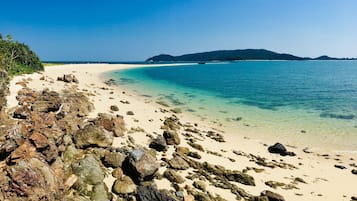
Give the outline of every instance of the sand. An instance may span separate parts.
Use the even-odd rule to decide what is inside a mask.
[[[287,146],[288,150],[297,153],[294,157],[272,154],[267,151],[267,147],[275,143],[276,141],[264,139],[264,141],[257,139],[249,139],[240,132],[227,131],[223,130],[222,133],[226,142],[222,143],[213,140],[207,137],[199,137],[198,143],[204,147],[205,152],[198,151],[202,157],[201,161],[206,161],[210,163],[224,166],[228,169],[241,170],[251,167],[265,169],[259,173],[252,170],[247,172],[255,178],[256,186],[248,186],[236,184],[251,194],[258,195],[264,190],[269,190],[281,194],[287,200],[350,200],[352,196],[357,196],[356,186],[357,176],[351,173],[351,169],[357,169],[356,153],[341,153],[329,152],[319,153],[315,152],[309,153],[302,151],[306,147]],[[24,79],[29,81],[28,87],[39,90],[46,88],[59,91],[67,87],[76,86],[79,90],[89,92],[93,94],[89,99],[94,103],[95,109],[89,116],[94,117],[99,113],[112,113],[124,116],[128,133],[123,137],[115,138],[113,146],[120,147],[130,135],[137,144],[147,147],[150,141],[146,134],[162,134],[161,126],[165,117],[172,116],[172,112],[162,112],[170,109],[156,103],[153,98],[141,96],[128,90],[123,86],[109,86],[104,83],[105,79],[102,74],[109,71],[138,67],[144,65],[114,64],[68,64],[70,65],[50,66],[45,68],[45,72],[15,77],[10,84],[10,94],[7,98],[9,111],[17,105],[16,95],[21,86],[16,83]],[[211,130],[218,131],[223,128],[209,122],[195,117],[189,114],[183,113],[177,115],[183,124],[198,124],[197,128],[202,131],[207,131]],[[270,161],[276,161],[290,164],[297,168],[290,169],[262,167],[251,161],[250,154],[266,158]],[[296,177],[303,179],[306,183],[296,183],[294,189],[285,190],[279,187],[275,189],[265,185],[266,181],[276,181],[291,185]],[[230,191],[217,188],[207,184],[210,192],[219,194],[227,200],[235,200],[235,196]],[[56,81],[57,77],[65,74],[74,74],[78,79],[80,84],[72,84]],[[156,181],[158,188],[172,188],[166,179]],[[108,174],[105,180],[110,189],[115,179]],[[119,111],[113,113],[110,109],[111,104],[119,106]],[[222,156],[208,154],[207,150],[221,154]],[[185,140],[181,140],[183,146],[191,148]],[[175,150],[172,146],[165,155],[169,155]],[[346,169],[335,168],[336,164],[346,167]],[[187,179],[185,184],[192,186],[192,181]],[[142,128],[144,132],[133,131],[136,128]],[[135,115],[128,115],[127,111],[132,111]],[[183,171],[179,174],[186,175],[188,171]],[[233,151],[243,153],[237,156]],[[163,172],[165,168],[161,168],[159,172]],[[160,154],[156,158],[161,159]],[[124,103],[127,100],[129,104]]]

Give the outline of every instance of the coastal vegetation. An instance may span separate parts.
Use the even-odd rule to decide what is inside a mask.
[[[269,50],[261,49],[239,49],[235,50],[221,50],[205,52],[198,53],[186,54],[179,56],[174,56],[166,54],[161,54],[147,59],[146,61],[151,63],[160,62],[197,62],[218,61],[224,61],[247,60],[348,60],[354,58],[334,58],[327,56],[323,56],[315,58],[304,57],[300,57],[289,54],[283,53],[277,53]]]
[[[28,45],[17,41],[14,41],[12,35],[7,35],[5,39],[0,33],[0,70],[6,71],[10,76],[27,73],[32,73],[38,71],[40,71],[44,69],[42,64],[39,58],[36,53],[31,50]]]

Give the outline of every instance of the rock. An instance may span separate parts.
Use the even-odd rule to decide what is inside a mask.
[[[357,201],[357,196],[352,196],[351,199],[353,201]]]
[[[180,140],[179,136],[176,131],[172,130],[165,130],[163,134],[163,135],[165,139],[167,144],[170,145],[178,145],[180,144]]]
[[[116,180],[113,185],[112,190],[114,193],[119,194],[128,194],[135,193],[136,189],[136,185],[135,184],[130,177],[126,176],[124,176],[119,179]]]
[[[123,167],[124,172],[125,172],[129,173],[126,175],[130,175],[134,181],[147,181],[152,179],[154,175],[158,170],[159,169],[159,165],[157,162],[156,158],[149,153],[139,149],[136,149],[131,152],[124,162]]]
[[[184,178],[177,173],[176,172],[176,171],[169,169],[167,169],[163,174],[163,176],[169,180],[170,182],[174,183],[178,183],[180,184],[184,182],[185,180]]]
[[[182,199],[183,197],[184,199],[184,192],[182,191],[176,191],[175,194],[176,196]]]
[[[113,132],[113,134],[117,137],[119,137],[124,136],[125,128],[125,123],[122,117],[117,115],[117,116],[114,117],[114,116],[107,114],[101,113],[95,121],[95,123],[97,126],[101,126],[108,131]]]
[[[74,174],[73,174],[67,178],[64,184],[65,188],[68,189],[72,187],[77,181],[78,180],[78,176],[77,176]]]
[[[94,185],[94,186],[90,195],[90,200],[93,201],[109,201],[111,200],[110,197],[111,194],[108,193],[108,190],[104,183],[99,183],[101,184]]]
[[[74,136],[74,140],[77,147],[81,148],[94,147],[109,147],[112,145],[113,141],[113,137],[111,133],[103,131],[102,129],[97,127],[93,125],[87,125],[82,129],[78,130]]]
[[[222,177],[230,181],[232,181],[240,183],[246,185],[255,186],[255,181],[253,177],[247,174],[237,170],[226,170],[223,166],[215,165],[210,164],[206,162],[203,162],[200,167],[201,167],[201,169],[205,170],[210,173],[219,177]]]
[[[188,142],[189,145],[195,149],[199,150],[200,151],[204,152],[204,148],[199,144],[190,142]]]
[[[218,142],[225,142],[224,138],[222,134],[216,133],[212,131],[208,131],[206,136]]]
[[[194,187],[198,189],[203,191],[204,193],[206,190],[206,184],[202,181],[194,181],[193,184]]]
[[[25,159],[35,158],[39,158],[39,156],[37,152],[36,153],[36,148],[28,141],[26,141],[15,150],[11,153],[10,157],[10,161],[13,163],[17,163],[17,162],[22,160]]]
[[[154,149],[158,151],[167,151],[168,147],[167,145],[164,137],[160,135],[161,136],[156,136],[158,137],[154,139],[149,145],[149,147]]]
[[[189,148],[185,147],[178,146],[177,148],[176,146],[176,152],[181,154],[186,155],[190,152]]]
[[[32,111],[39,112],[57,112],[60,108],[62,104],[62,101],[58,93],[54,91],[50,91],[47,89],[48,90],[43,90],[39,96],[36,100],[32,105],[31,107]]]
[[[32,115],[30,114],[31,112],[29,108],[25,106],[19,106],[21,107],[17,107],[14,112],[13,114],[13,118],[20,119],[26,119]]]
[[[63,106],[61,110],[57,115],[58,116],[65,116],[70,117],[66,119],[67,120],[73,120],[69,118],[73,118],[84,117],[88,115],[94,108],[93,104],[89,101],[87,96],[84,93],[80,92],[76,92],[65,90],[63,90]]]
[[[65,74],[61,77],[57,77],[57,78],[58,81],[62,81],[68,83],[74,82],[75,83],[79,83],[78,79],[73,75],[71,74]]]
[[[266,196],[257,196],[255,197],[254,197],[250,200],[253,201],[269,201],[269,198]]]
[[[195,200],[194,196],[190,195],[186,195],[188,196],[184,196],[184,201],[195,201]]]
[[[116,178],[121,178],[124,174],[122,169],[120,168],[115,168],[112,172],[112,176]]]
[[[275,143],[274,145],[268,147],[268,151],[271,153],[281,154],[279,155],[284,156],[294,156],[297,155],[293,152],[291,152],[287,151],[287,150],[283,144],[279,143]]]
[[[352,171],[351,169],[351,173],[356,175],[357,173],[357,169],[353,169]]]
[[[110,110],[115,111],[119,111],[119,110],[118,106],[114,105],[111,105],[110,108]]]
[[[41,133],[35,132],[31,135],[30,139],[34,144],[36,148],[41,149],[46,147],[49,146],[49,142],[46,136],[42,135]]]
[[[12,166],[8,166],[7,173],[9,177],[9,181],[8,186],[1,186],[2,189],[11,189],[12,192],[8,191],[6,196],[7,200],[23,200],[22,197],[26,197],[26,200],[64,200],[64,196],[63,187],[62,181],[57,176],[51,168],[45,163],[36,158],[31,158],[31,159],[19,161],[16,165]]]
[[[116,152],[112,152],[106,151],[103,158],[102,159],[103,165],[107,166],[105,167],[110,167],[115,168],[122,167],[122,164],[125,159],[125,156],[123,154]]]
[[[109,79],[104,82],[104,83],[108,85],[109,86],[116,85],[116,81],[113,79]]]
[[[346,169],[346,167],[341,165],[335,164],[337,165],[334,165],[335,168],[342,169]]]
[[[253,177],[245,173],[243,173],[239,171],[236,170],[232,171],[228,171],[228,170],[224,172],[224,176],[230,181],[233,181],[247,185],[254,186],[255,186],[255,182]]]
[[[164,123],[165,129],[170,130],[176,130],[180,129],[181,123],[180,123],[178,118],[177,117],[173,115],[173,116],[170,117],[165,119]]]
[[[188,163],[182,158],[180,156],[176,156],[174,157],[170,160],[168,162],[169,166],[174,169],[179,170],[185,170],[189,168],[190,167]]]
[[[134,115],[134,112],[130,111],[126,111],[128,112],[125,114],[130,115]]]
[[[283,196],[280,195],[271,191],[267,190],[266,190],[262,192],[261,191],[261,196],[265,196],[267,197],[269,201],[285,201],[285,198],[284,200]]]
[[[74,174],[78,176],[80,180],[87,184],[94,185],[102,183],[104,178],[104,173],[101,168],[99,163],[92,154],[88,154],[82,159],[72,164],[72,167]]]
[[[198,154],[198,152],[189,152],[187,155],[193,158],[200,159],[202,158],[201,155]]]
[[[152,186],[139,186],[137,189],[137,196],[136,194],[137,201],[174,201],[176,200],[166,194],[159,191],[156,187]]]

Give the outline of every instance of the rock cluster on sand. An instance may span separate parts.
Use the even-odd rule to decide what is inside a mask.
[[[71,82],[75,83],[79,83],[78,79],[73,75],[71,74],[65,74],[62,76],[57,78],[58,81],[62,81],[68,83],[73,83]]]
[[[266,190],[259,196],[251,195],[237,185],[255,186],[255,179],[246,172],[200,161],[201,153],[208,152],[189,132],[220,142],[224,142],[223,136],[210,130],[205,136],[198,129],[190,128],[184,129],[177,116],[172,116],[165,119],[162,126],[162,134],[152,137],[148,147],[136,145],[132,137],[126,135],[125,123],[122,116],[100,113],[94,118],[88,118],[89,112],[93,110],[93,105],[84,93],[73,90],[64,90],[60,93],[46,89],[38,92],[25,87],[18,92],[17,99],[19,103],[11,115],[13,119],[7,118],[2,111],[0,122],[7,122],[4,126],[0,127],[0,187],[0,200],[93,200],[98,201],[121,200],[156,201],[172,201],[191,200],[220,201],[224,199],[208,190],[208,186],[213,186],[217,188],[228,189],[235,195],[237,200],[285,200],[279,195]],[[155,184],[155,179],[165,178],[171,183],[173,188],[159,190]],[[113,147],[113,143],[116,137],[125,137],[129,138],[128,146]],[[74,76],[64,75],[60,80],[67,82],[73,82]],[[114,180],[113,186],[107,186],[104,181],[110,175]],[[184,178],[181,171],[193,171]],[[161,162],[157,158],[158,152],[163,156]],[[167,150],[176,150],[170,157]],[[188,181],[192,182],[192,187],[184,184]],[[183,129],[187,134],[182,135]]]

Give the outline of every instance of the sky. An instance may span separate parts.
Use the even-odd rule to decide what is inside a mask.
[[[283,53],[290,53],[298,56],[311,57],[326,55],[337,57],[357,57],[357,0],[351,0],[75,0],[35,0],[31,1],[19,0],[0,0],[1,9],[0,16],[0,33],[4,35],[11,34],[14,39],[28,44],[44,61],[142,61],[152,56],[163,53],[174,55],[214,50],[233,49],[261,48]]]

